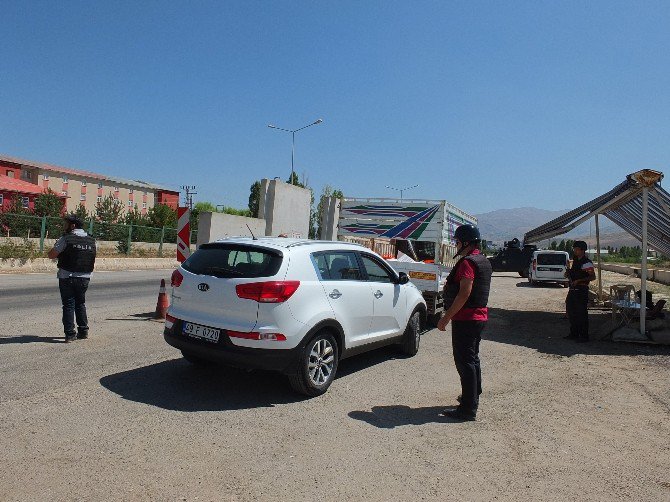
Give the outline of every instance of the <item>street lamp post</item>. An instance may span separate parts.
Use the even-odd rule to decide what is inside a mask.
[[[292,130],[286,129],[270,124],[268,126],[269,128],[276,129],[281,131],[288,132],[292,134],[292,143],[291,166],[291,177],[290,175],[291,184],[294,184],[294,162],[295,140],[295,133],[299,131],[314,125],[318,125],[324,121],[320,118],[313,122],[298,129]]]
[[[412,189],[417,187],[420,185],[417,185],[419,184],[411,186],[402,188],[397,188],[389,186],[386,186],[386,188],[398,191],[400,192],[400,199],[402,200],[404,191]]]

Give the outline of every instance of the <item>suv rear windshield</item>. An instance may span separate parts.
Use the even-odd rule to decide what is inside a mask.
[[[565,255],[561,254],[546,253],[542,253],[537,255],[537,265],[566,265],[567,259]]]
[[[221,278],[243,278],[268,277],[276,274],[282,262],[282,252],[272,249],[236,244],[210,243],[201,245],[198,250],[187,259],[182,265],[184,269],[194,274],[215,276]]]

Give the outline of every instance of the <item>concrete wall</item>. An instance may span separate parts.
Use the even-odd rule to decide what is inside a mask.
[[[601,269],[631,276],[640,277],[640,267],[638,266],[623,265],[603,263]],[[657,269],[649,268],[647,272],[648,280],[666,285],[670,285],[670,270]]]
[[[328,197],[324,202],[322,206],[322,214],[319,216],[321,220],[321,233],[318,237],[322,240],[337,241],[337,235],[340,207],[340,199],[333,197]]]
[[[309,238],[309,220],[311,201],[311,192],[307,189],[285,183],[278,179],[268,180],[264,178],[261,182],[261,197],[258,217],[266,221],[265,236],[273,236],[284,235],[288,237]]]
[[[222,238],[238,236],[251,236],[247,224],[249,226],[256,237],[265,235],[266,221],[261,219],[218,213],[204,212],[199,215],[198,225],[197,244],[198,248],[201,244],[217,240]]]

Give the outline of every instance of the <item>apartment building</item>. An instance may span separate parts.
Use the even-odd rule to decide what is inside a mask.
[[[144,215],[156,204],[165,204],[176,209],[179,202],[179,192],[166,187],[136,180],[130,180],[107,176],[101,174],[61,167],[49,164],[0,155],[0,175],[35,185],[40,192],[49,188],[57,194],[66,198],[66,208],[68,212],[76,210],[78,206],[84,206],[88,212],[94,212],[97,202],[109,195],[121,201],[127,210],[137,207]]]

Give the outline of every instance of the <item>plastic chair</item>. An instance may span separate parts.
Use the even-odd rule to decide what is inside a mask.
[[[614,300],[635,301],[635,289],[633,285],[621,284],[610,286],[610,299]]]

